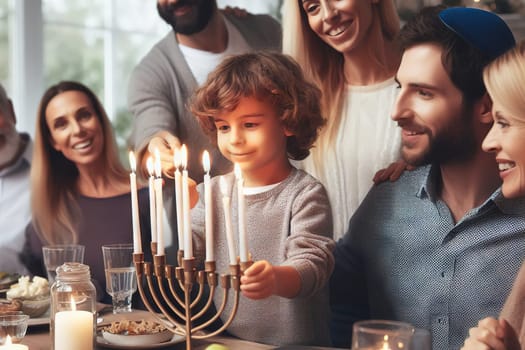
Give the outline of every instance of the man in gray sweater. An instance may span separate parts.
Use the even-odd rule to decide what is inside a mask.
[[[172,26],[173,30],[153,47],[132,72],[128,93],[128,106],[134,117],[131,141],[141,163],[142,176],[146,175],[145,169],[146,159],[157,147],[160,152],[164,174],[173,175],[173,150],[185,143],[188,147],[188,168],[190,177],[199,183],[202,179],[203,171],[200,159],[204,149],[209,149],[211,157],[212,174],[221,174],[231,169],[229,162],[222,157],[216,148],[204,134],[193,117],[186,108],[187,99],[198,85],[204,81],[211,70],[226,56],[254,50],[280,50],[281,32],[279,23],[268,15],[251,15],[236,17],[219,11],[215,0],[157,0],[157,6],[160,17]]]

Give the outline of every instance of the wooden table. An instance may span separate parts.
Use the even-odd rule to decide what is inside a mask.
[[[194,340],[192,343],[194,350],[205,350],[207,346],[213,343],[221,344],[229,348],[229,350],[262,350],[266,349],[283,350],[335,350],[335,348],[317,347],[293,346],[287,346],[279,347],[242,340],[226,336],[216,336],[206,340]],[[28,345],[30,350],[47,350],[51,349],[51,342],[48,325],[40,326],[30,327],[21,344]],[[126,314],[126,318],[131,320],[140,319],[149,319],[153,317],[146,311],[134,310],[131,314]],[[175,350],[186,350],[185,341],[165,347],[166,349]],[[122,318],[122,315],[107,314],[103,316],[103,323],[114,321],[116,319]],[[97,345],[93,350],[102,350],[109,348]]]

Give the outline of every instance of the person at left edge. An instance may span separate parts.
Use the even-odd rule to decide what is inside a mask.
[[[42,245],[78,243],[85,246],[84,263],[90,266],[92,278],[97,288],[97,300],[110,304],[112,299],[105,291],[105,277],[101,245],[116,243],[131,243],[133,238],[129,172],[120,162],[111,124],[102,105],[94,93],[82,83],[71,81],[62,81],[48,88],[43,95],[39,105],[35,133],[35,145],[31,172],[32,210],[33,219],[26,229],[26,242],[22,258],[33,274],[45,276],[42,254]],[[148,250],[150,241],[149,200],[147,188],[141,188],[138,192],[142,246],[146,256],[150,255]]]
[[[25,133],[21,133],[16,130],[16,117],[12,102],[3,87],[0,83],[0,257],[0,272],[24,274],[28,272],[21,262],[18,255],[22,249],[24,241],[24,230],[31,218],[30,207],[29,175],[33,145],[29,135]]]

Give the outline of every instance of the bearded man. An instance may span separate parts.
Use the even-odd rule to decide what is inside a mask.
[[[498,314],[510,290],[525,253],[525,203],[523,199],[504,199],[501,193],[497,166],[491,154],[482,151],[481,144],[492,124],[491,103],[482,80],[482,68],[500,54],[514,46],[514,39],[508,27],[497,15],[477,9],[432,7],[423,10],[401,30],[400,39],[404,52],[396,77],[400,89],[392,116],[402,130],[402,157],[408,164],[421,167],[413,171],[406,171],[396,183],[385,182],[372,189],[351,220],[348,231],[335,250],[336,267],[331,280],[331,304],[334,316],[333,331],[335,345],[344,347],[338,340],[350,338],[349,333],[353,322],[362,319],[389,319],[407,322],[431,331],[433,350],[459,349],[467,336],[469,327],[485,316]]]
[[[281,31],[279,23],[269,15],[253,15],[249,14],[237,16],[232,11],[225,13],[218,9],[216,0],[157,0],[158,15],[172,27],[172,31],[152,48],[133,71],[128,92],[128,105],[134,117],[132,141],[142,163],[143,175],[146,175],[145,159],[156,149],[160,150],[163,172],[169,176],[173,176],[173,152],[183,144],[188,145],[189,155],[188,170],[191,178],[201,182],[203,173],[201,158],[204,149],[209,149],[211,157],[212,171],[216,174],[224,173],[231,169],[231,165],[210,142],[186,107],[187,100],[197,86],[204,82],[208,74],[227,56],[257,50],[273,50],[280,51]]]
[[[18,255],[22,250],[24,242],[24,235],[25,229],[31,218],[29,182],[29,175],[32,152],[32,144],[28,134],[16,132],[16,118],[12,103],[3,87],[0,83],[0,272],[17,273],[22,274],[26,273],[26,269],[19,259]]]
[[[158,148],[160,156],[163,174],[173,178],[174,169],[173,154],[185,143],[189,149],[187,167],[190,177],[198,182],[202,181],[204,172],[201,160],[202,154],[205,149],[210,152],[212,175],[222,174],[232,170],[232,165],[220,153],[216,145],[211,143],[187,108],[187,101],[196,87],[204,82],[210,72],[227,56],[257,50],[281,50],[281,28],[279,22],[267,15],[235,15],[233,10],[227,13],[218,10],[216,0],[157,0],[158,15],[173,28],[164,38],[157,43],[135,68],[130,79],[128,91],[128,106],[133,116],[131,145],[137,153],[140,166],[138,172],[144,178],[148,177],[146,160]],[[169,224],[173,233],[177,232],[174,206],[173,181],[166,181],[164,203]],[[166,243],[173,240],[166,236]],[[176,243],[171,249],[178,248]]]

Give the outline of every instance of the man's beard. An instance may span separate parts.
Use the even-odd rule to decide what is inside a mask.
[[[173,28],[173,30],[177,33],[185,35],[189,35],[197,33],[203,30],[208,24],[214,12],[216,6],[214,0],[181,0],[174,4],[172,3],[162,6],[157,2],[157,9],[160,17]],[[191,6],[193,11],[181,16],[176,16],[174,13],[176,9],[183,7],[184,6]]]
[[[22,141],[20,136],[16,130],[12,129],[6,133],[0,131],[0,169],[8,165],[14,161],[14,159],[19,153]],[[5,143],[1,140],[4,139]]]
[[[403,158],[409,165],[418,166],[435,163],[436,164],[447,164],[464,162],[472,159],[480,147],[477,143],[472,124],[473,116],[471,110],[463,108],[461,118],[452,120],[433,136],[430,132],[426,132],[429,138],[429,144],[428,148],[418,155],[413,156],[409,156],[403,151]]]

